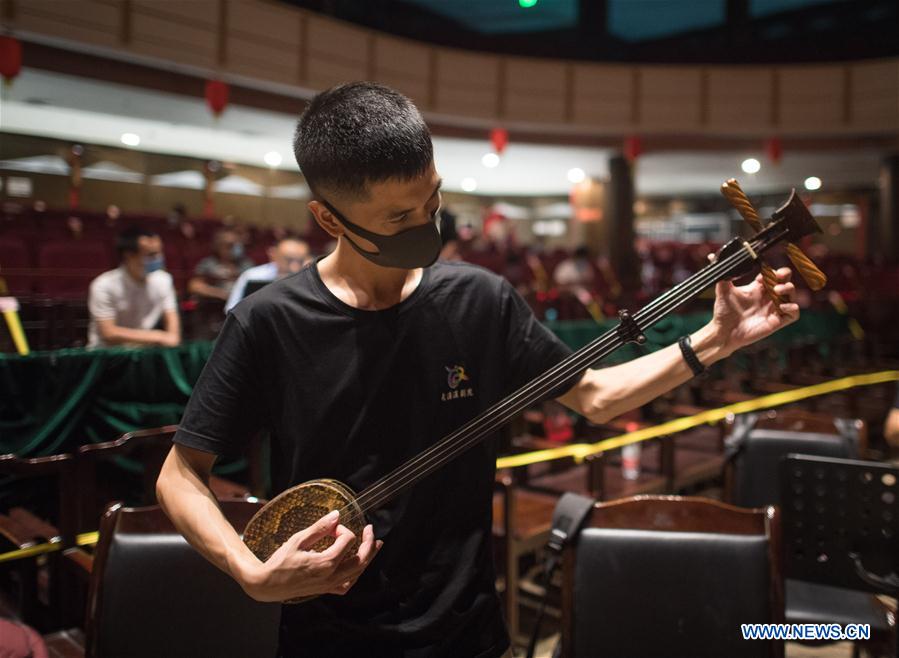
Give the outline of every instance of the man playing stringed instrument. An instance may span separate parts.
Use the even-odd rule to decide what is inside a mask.
[[[435,262],[441,245],[434,219],[442,201],[429,130],[411,100],[376,83],[353,83],[318,94],[299,120],[295,138],[296,158],[314,195],[308,206],[318,224],[338,241],[336,250],[296,274],[273,283],[237,305],[229,315],[189,403],[157,486],[160,503],[189,542],[260,602],[315,596],[313,600],[282,607],[281,656],[501,656],[510,643],[495,588],[490,537],[496,441],[483,441],[369,515],[359,539],[332,513],[290,538],[264,563],[253,554],[223,517],[207,484],[216,456],[238,454],[258,430],[270,432],[274,489],[279,491],[313,478],[336,478],[358,492],[567,357],[572,352],[536,320],[528,306],[504,279],[470,264]],[[598,424],[645,403],[686,381],[698,370],[794,321],[798,316],[789,269],[781,269],[774,290],[785,300],[778,310],[764,293],[761,276],[745,288],[719,282],[713,319],[687,340],[625,364],[601,370],[588,369],[560,384],[549,395]],[[316,553],[309,547],[328,535],[335,538],[331,547]]]

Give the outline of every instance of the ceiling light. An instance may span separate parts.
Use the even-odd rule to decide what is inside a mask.
[[[807,190],[812,191],[820,189],[822,185],[821,179],[815,176],[812,176],[805,179],[804,185]]]
[[[533,7],[537,4],[538,0],[519,0],[519,6],[522,8],[529,8]]]
[[[575,167],[569,170],[567,174],[568,180],[572,183],[576,184],[581,182],[586,179],[586,175],[583,169]]]
[[[122,143],[128,146],[138,146],[140,143],[140,138],[138,134],[132,133],[123,133],[120,138]]]
[[[475,179],[471,177],[468,177],[461,180],[461,187],[463,191],[468,192],[474,192],[477,188],[477,183]]]
[[[761,165],[757,159],[753,158],[750,158],[743,161],[741,165],[742,170],[746,173],[750,174],[754,174],[760,171]]]
[[[271,167],[276,167],[280,165],[282,161],[282,157],[279,153],[274,151],[271,151],[265,154],[264,159],[265,163]]]
[[[482,158],[482,164],[486,167],[490,168],[494,168],[498,166],[500,159],[499,155],[493,152],[487,152]]]

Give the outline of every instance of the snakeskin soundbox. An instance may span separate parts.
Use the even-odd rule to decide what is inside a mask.
[[[244,542],[260,561],[265,561],[285,542],[294,534],[307,528],[333,510],[340,510],[340,522],[357,536],[347,554],[353,554],[358,550],[365,521],[364,514],[356,502],[356,496],[351,489],[339,481],[330,479],[319,479],[300,484],[286,490],[270,501],[252,517],[244,532]],[[305,549],[321,552],[334,543],[334,537],[328,536]],[[315,597],[302,597],[286,601],[286,603],[298,603]]]

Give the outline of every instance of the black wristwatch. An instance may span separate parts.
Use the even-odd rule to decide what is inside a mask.
[[[684,359],[692,371],[695,377],[701,374],[705,371],[705,368],[698,358],[691,344],[691,340],[689,336],[683,336],[677,341]]]

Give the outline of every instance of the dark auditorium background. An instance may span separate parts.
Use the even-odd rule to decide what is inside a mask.
[[[635,311],[703,267],[724,243],[754,233],[720,191],[725,180],[736,178],[766,223],[794,189],[823,229],[799,245],[828,277],[821,291],[796,281],[801,320],[624,417],[596,426],[552,401],[531,407],[504,430],[496,479],[493,529],[499,588],[516,656],[523,656],[546,594],[536,655],[583,655],[591,611],[571,588],[566,567],[546,585],[542,570],[553,510],[563,492],[574,491],[606,503],[636,496],[686,496],[715,501],[713,512],[683,507],[705,523],[726,506],[777,509],[778,523],[766,527],[773,594],[762,594],[772,621],[872,624],[869,641],[772,643],[770,656],[896,656],[899,403],[899,4],[883,0],[0,0],[0,395],[0,655],[25,656],[29,641],[56,656],[98,655],[112,613],[98,605],[114,555],[97,535],[104,510],[114,501],[133,507],[155,504],[154,482],[188,398],[225,318],[225,301],[242,271],[269,263],[273,248],[288,236],[308,244],[308,259],[327,254],[335,245],[305,207],[311,193],[291,151],[295,121],[314,94],[341,83],[367,79],[391,86],[414,100],[432,129],[436,167],[443,179],[442,258],[471,262],[507,278],[548,328],[575,350],[617,325],[620,310]],[[121,231],[138,226],[159,237],[181,331],[177,344],[89,344],[91,281],[120,265]],[[847,515],[835,512],[857,488],[820,485],[818,520],[811,520],[781,460],[791,452],[858,461],[833,482],[874,481]],[[257,502],[272,497],[267,438],[261,435],[244,454],[218,462],[211,486],[221,499]],[[603,363],[611,365],[670,344],[709,320],[713,296],[711,288]],[[644,596],[670,598],[673,606],[696,606],[697,589],[686,582]],[[641,626],[663,644],[665,624],[645,617]],[[790,265],[780,248],[766,258],[774,266]],[[863,578],[849,554],[861,555],[868,579]],[[166,606],[159,593],[140,606]],[[595,446],[579,456],[565,448]],[[172,532],[144,524],[140,532]]]

